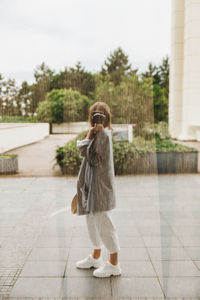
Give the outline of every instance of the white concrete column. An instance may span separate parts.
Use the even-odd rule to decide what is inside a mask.
[[[199,140],[200,126],[200,0],[185,0],[185,10],[184,33],[184,53],[183,76],[183,89],[182,112],[182,120],[181,133],[178,138],[181,140]]]
[[[170,75],[169,86],[169,132],[173,138],[177,138],[181,132],[182,120],[182,93],[183,85],[182,87],[183,75],[183,70],[184,48],[184,0],[172,0],[171,29],[171,37],[170,60],[170,72],[169,77]]]

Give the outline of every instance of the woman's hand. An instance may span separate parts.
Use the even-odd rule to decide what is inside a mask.
[[[90,129],[88,133],[86,138],[91,139],[96,133],[97,132],[103,129],[103,124],[99,124],[95,123],[96,124],[92,127]]]

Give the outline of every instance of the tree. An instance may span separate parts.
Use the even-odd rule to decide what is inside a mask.
[[[69,68],[65,67],[64,71],[62,71],[59,73],[53,76],[51,84],[51,89],[60,89],[64,88],[68,89],[70,88],[74,90],[78,91],[83,95],[85,95],[91,98],[92,98],[95,90],[95,82],[94,75],[91,73],[86,71],[84,67],[82,66],[80,61],[78,61],[75,67],[76,68],[71,67]]]
[[[136,124],[136,128],[134,130],[134,135],[142,135],[142,131],[146,124],[147,123],[153,124],[154,120],[153,111],[152,86],[151,78],[145,78],[141,81],[139,80],[139,76],[136,74],[130,77],[126,77],[119,85],[115,86],[113,82],[108,79],[103,81],[101,79],[98,75],[98,85],[96,90],[95,101],[104,101],[110,106],[112,115],[112,123],[131,123]]]
[[[154,117],[155,123],[159,122],[160,121],[164,121],[168,122],[168,109],[169,87],[169,60],[168,56],[165,56],[167,57],[162,59],[162,63],[158,66],[154,65],[150,62],[148,66],[148,70],[144,73],[141,74],[142,76],[147,78],[151,77],[152,79],[153,90],[154,108]]]
[[[152,63],[151,61],[148,65],[148,70],[146,72],[142,73],[141,74],[142,77],[150,78],[154,76],[155,76],[156,70],[157,72],[157,68],[156,66],[152,64]]]
[[[153,86],[153,90],[154,108],[154,113],[155,123],[162,121],[168,122],[168,98],[166,98],[165,93],[165,89],[160,86],[161,85],[155,84]]]
[[[44,101],[40,103],[37,109],[37,115],[39,121],[55,123],[69,122],[76,121],[86,121],[88,118],[88,110],[91,104],[91,100],[86,96],[82,95],[78,92],[71,89],[53,89],[52,91],[47,93]]]
[[[15,79],[13,79],[9,78],[7,81],[3,79],[2,75],[0,75],[0,101],[1,113],[2,117],[4,115],[12,116],[16,114],[17,110],[17,104],[16,97],[17,99],[18,89],[20,89],[16,86],[16,82]]]
[[[53,77],[54,71],[53,71],[43,62],[42,64],[35,68],[34,75],[36,82],[31,86],[32,94],[32,101],[30,109],[32,114],[34,113],[37,107],[40,102],[45,100],[45,97],[46,93],[50,91],[51,83]]]
[[[4,112],[3,95],[3,91],[5,82],[3,77],[1,73],[0,74],[0,116],[3,116]]]
[[[136,70],[131,70],[131,64],[129,64],[129,62],[128,55],[125,54],[121,48],[122,47],[119,47],[111,53],[110,54],[107,59],[107,62],[105,59],[104,64],[104,66],[102,66],[101,71],[100,73],[105,77],[108,75],[110,75],[110,80],[116,85],[120,84],[120,83],[123,79],[124,76],[132,75],[137,72],[137,68]]]
[[[23,81],[20,88],[18,92],[17,98],[16,102],[17,101],[18,112],[17,115],[22,115],[29,116],[31,110],[32,94],[31,86],[26,82],[28,81]]]
[[[168,100],[169,94],[169,69],[170,71],[169,58],[167,54],[166,58],[164,58],[162,59],[162,63],[159,67],[160,71],[160,84],[163,89],[164,87],[165,95],[165,96]]]

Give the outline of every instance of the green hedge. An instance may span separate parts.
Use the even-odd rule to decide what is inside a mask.
[[[37,123],[39,122],[36,116],[12,116],[4,115],[4,117],[3,115],[1,119],[0,117],[0,123],[30,123],[28,122],[33,123]]]
[[[169,138],[161,139],[160,135],[157,131],[155,134],[155,138],[151,140],[146,140],[142,137],[139,136],[134,138],[134,140],[132,143],[124,141],[116,142],[113,137],[113,152],[115,173],[116,175],[127,174],[131,174],[135,164],[137,164],[138,160],[142,158],[147,153],[155,153],[155,151],[167,151],[184,152],[193,151],[197,149],[175,143]],[[73,175],[77,175],[79,170],[82,159],[82,157],[78,151],[76,140],[78,139],[80,140],[85,139],[88,131],[84,131],[78,135],[75,139],[69,142],[65,146],[56,148],[56,157],[55,157],[57,164],[59,164],[62,170],[66,174]]]

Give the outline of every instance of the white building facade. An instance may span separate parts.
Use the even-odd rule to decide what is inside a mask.
[[[200,0],[172,0],[171,39],[170,62],[169,98],[169,131],[172,137],[184,141],[195,140],[200,142]]]

